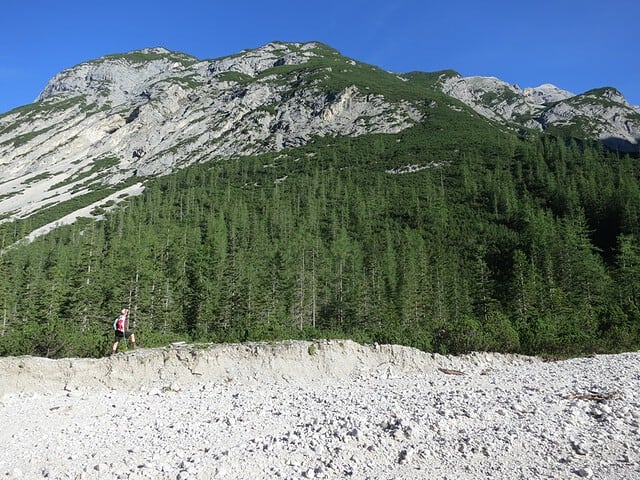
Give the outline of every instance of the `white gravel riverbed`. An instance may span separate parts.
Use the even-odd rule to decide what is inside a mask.
[[[389,357],[374,368],[335,370],[324,376],[293,368],[290,375],[279,375],[284,367],[276,357],[262,363],[265,374],[233,378],[233,369],[225,368],[225,376],[207,378],[204,374],[149,377],[148,369],[139,368],[137,381],[119,386],[102,382],[74,385],[67,373],[64,387],[16,384],[15,369],[24,369],[30,358],[5,360],[2,382],[13,385],[0,398],[0,479],[281,479],[319,478],[388,479],[640,479],[640,352],[551,362],[483,353],[457,358],[430,356],[425,364],[420,362],[425,353],[403,348],[401,359],[395,350],[378,354]],[[334,354],[321,356],[317,362],[343,361]],[[125,359],[140,352],[129,352],[104,360]],[[141,364],[152,362],[142,354]],[[348,344],[359,351],[366,347]],[[255,352],[247,352],[248,363]],[[257,355],[278,355],[277,351]],[[136,366],[129,373],[136,376]]]

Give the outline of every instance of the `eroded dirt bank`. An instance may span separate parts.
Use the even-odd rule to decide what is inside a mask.
[[[56,360],[34,357],[0,357],[0,369],[2,376],[0,383],[0,395],[15,392],[44,392],[63,388],[70,389],[94,387],[119,388],[137,388],[141,386],[160,385],[170,386],[175,381],[185,386],[197,381],[216,382],[302,382],[332,378],[339,379],[356,375],[386,373],[396,375],[445,368],[475,371],[490,368],[495,365],[538,362],[537,358],[523,356],[476,353],[457,357],[426,353],[412,348],[395,345],[363,345],[347,340],[314,342],[292,341],[287,342],[196,346],[187,344],[175,344],[167,348],[141,349],[98,359],[75,358]]]

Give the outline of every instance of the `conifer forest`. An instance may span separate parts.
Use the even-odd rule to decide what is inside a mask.
[[[445,354],[480,350],[561,356],[638,349],[640,342],[640,159],[569,139],[543,135],[518,136],[495,129],[479,129],[462,125],[456,134],[435,135],[438,126],[427,122],[397,134],[320,138],[303,147],[256,156],[218,159],[185,168],[167,176],[146,179],[143,194],[100,208],[101,220],[81,219],[73,225],[62,226],[28,244],[12,245],[35,228],[35,217],[0,225],[3,250],[0,259],[0,355],[103,356],[111,349],[113,320],[124,306],[131,310],[131,325],[141,347],[162,346],[175,341],[202,342],[273,341],[283,339],[350,338],[360,342],[396,343]]]

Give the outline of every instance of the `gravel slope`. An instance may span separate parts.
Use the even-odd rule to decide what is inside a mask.
[[[445,357],[396,346],[365,346],[347,342],[290,342],[285,345],[219,346],[198,350],[185,346],[162,350],[138,350],[99,360],[73,359],[54,361],[26,357],[0,359],[0,446],[0,478],[104,479],[311,478],[398,479],[640,479],[640,352],[549,362],[533,358],[488,354]]]

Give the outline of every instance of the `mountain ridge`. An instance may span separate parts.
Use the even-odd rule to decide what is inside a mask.
[[[462,77],[456,71],[395,73],[345,57],[336,50],[320,42],[273,42],[221,58],[200,60],[185,53],[172,51],[162,47],[145,48],[122,54],[111,54],[65,69],[52,78],[34,103],[0,115],[0,215],[3,221],[25,218],[52,204],[103,191],[106,199],[121,182],[125,189],[138,177],[163,175],[193,163],[280,150],[304,145],[317,137],[340,135],[353,136],[397,133],[432,117],[445,115],[450,126],[474,114],[512,132],[525,131],[568,133],[573,137],[591,137],[624,152],[637,152],[640,135],[640,112],[631,107],[617,90],[607,86],[576,95],[549,84],[521,89],[493,77]]]

